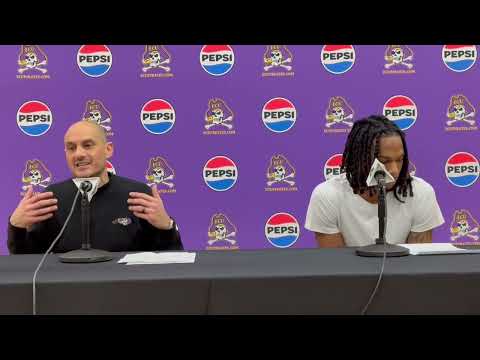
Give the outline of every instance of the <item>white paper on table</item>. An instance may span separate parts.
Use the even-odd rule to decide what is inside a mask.
[[[480,253],[480,249],[462,249],[455,246],[449,243],[422,243],[418,244],[398,244],[398,245],[409,249],[411,255],[424,255],[447,254],[451,254],[474,253]]]
[[[128,254],[118,261],[118,263],[126,263],[127,265],[138,264],[160,264],[183,263],[195,263],[196,253],[192,252],[161,252],[157,253],[153,252],[140,252],[142,253]]]

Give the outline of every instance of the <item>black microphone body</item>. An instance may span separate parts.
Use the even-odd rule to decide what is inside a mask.
[[[385,244],[386,242],[385,235],[387,220],[386,194],[385,181],[384,176],[380,175],[378,181],[378,208],[379,230],[379,238],[375,240],[377,244]]]
[[[376,180],[379,186],[385,186],[385,181],[386,173],[382,170],[377,170],[374,175],[374,177]]]
[[[79,189],[82,195],[81,198],[81,212],[82,234],[82,240],[81,249],[75,250],[59,255],[60,261],[70,263],[89,263],[113,260],[113,256],[110,252],[102,250],[92,249],[90,235],[91,235],[90,222],[90,204],[88,198],[88,193],[92,190],[93,186],[90,181],[86,180],[80,184]]]
[[[88,200],[87,192],[83,192],[85,193],[82,193],[81,204],[81,211],[82,233],[82,249],[86,250],[90,249],[90,208]]]
[[[377,239],[375,239],[375,244],[362,247],[356,250],[357,256],[376,257],[384,256],[389,257],[404,256],[409,254],[409,250],[406,248],[388,243],[385,237],[387,221],[386,189],[385,179],[387,174],[382,170],[377,170],[374,175],[374,177],[377,182],[376,186],[378,195],[378,209],[379,231],[379,235]]]
[[[80,190],[82,191],[81,206],[81,211],[82,233],[82,244],[81,248],[85,250],[90,250],[90,208],[88,200],[88,193],[92,188],[92,183],[88,180],[80,183]]]

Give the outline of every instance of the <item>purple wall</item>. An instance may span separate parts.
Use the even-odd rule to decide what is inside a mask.
[[[144,60],[145,46],[108,46],[110,53],[103,51],[102,46],[0,46],[0,78],[1,96],[0,117],[4,124],[0,149],[4,157],[1,180],[4,191],[0,213],[5,225],[0,242],[0,254],[6,254],[6,227],[8,217],[18,203],[23,186],[22,175],[28,160],[39,159],[47,169],[39,168],[44,180],[50,171],[53,182],[70,178],[63,151],[63,135],[70,124],[84,117],[88,101],[96,100],[88,110],[98,110],[116,148],[111,161],[117,174],[145,182],[150,160],[164,171],[167,179],[157,184],[168,211],[178,222],[186,249],[196,250],[208,248],[233,249],[275,248],[265,235],[267,220],[275,213],[290,213],[300,224],[298,239],[287,230],[292,221],[287,215],[272,218],[272,242],[280,246],[315,247],[313,234],[303,228],[309,197],[315,185],[324,180],[324,165],[333,154],[342,153],[352,114],[354,119],[382,112],[388,99],[399,94],[411,98],[415,106],[403,98],[392,99],[389,105],[391,119],[407,125],[416,114],[416,121],[406,131],[411,160],[416,168],[416,175],[432,183],[447,223],[434,232],[434,242],[468,243],[478,241],[480,213],[478,183],[479,166],[467,156],[455,156],[447,178],[446,162],[456,152],[466,152],[480,159],[476,110],[480,104],[480,96],[476,90],[479,74],[475,46],[401,46],[405,56],[397,62],[384,60],[387,46],[354,46],[354,64],[350,46],[290,46],[267,49],[268,60],[264,61],[267,46],[232,46],[234,57],[226,46],[149,46],[149,51],[159,50],[161,67],[155,67]],[[203,175],[204,165],[214,156],[226,156],[236,164],[236,183],[226,191],[215,191],[208,187]],[[154,102],[147,108],[154,116],[143,127],[141,119],[142,108],[150,99],[163,99],[173,106],[175,123],[165,134],[154,134],[146,130],[168,129],[172,122],[157,120],[173,112],[164,109],[165,102]],[[208,181],[218,187],[232,184],[230,163],[220,160],[209,164],[215,176],[225,169],[223,178],[208,177]],[[40,104],[21,105],[34,100],[47,104],[51,114],[51,127],[42,136],[29,136],[25,132],[41,131],[49,114]],[[212,224],[224,223],[228,240],[208,241]],[[346,122],[326,121],[335,106],[344,108]],[[98,61],[80,62],[85,72],[100,76],[92,77],[81,71],[76,60],[82,55],[98,56]],[[288,131],[277,133],[270,131],[262,120],[262,114],[268,114],[267,126],[276,129],[284,129],[292,124],[289,114],[297,119]],[[462,120],[454,117],[454,105],[462,105],[468,116]],[[274,166],[284,166],[286,177],[272,175]],[[215,121],[211,115],[219,108],[224,112],[224,119]],[[269,55],[277,50],[284,56],[280,63]],[[37,64],[26,62],[30,53],[37,54]],[[228,72],[218,77],[205,71]],[[270,164],[271,157],[280,154],[274,164]],[[207,57],[201,67],[201,52]],[[283,98],[289,101],[268,101],[274,98]],[[111,65],[101,62],[110,56]],[[347,70],[340,75],[331,72]],[[39,163],[28,163],[34,169]],[[41,120],[30,121],[35,115]]]

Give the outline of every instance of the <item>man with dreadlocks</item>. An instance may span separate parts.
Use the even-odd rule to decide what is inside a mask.
[[[387,184],[387,218],[386,241],[391,244],[408,243],[427,243],[432,241],[432,229],[445,223],[432,186],[422,179],[409,174],[408,169],[409,163],[405,135],[395,124],[383,116],[371,116],[355,122],[346,142],[340,175],[320,184],[313,190],[307,212],[305,228],[314,232],[319,247],[363,246],[373,244],[378,236],[378,196],[375,187],[367,187],[366,182],[371,166],[376,158],[385,165],[386,169],[396,179],[395,183]]]

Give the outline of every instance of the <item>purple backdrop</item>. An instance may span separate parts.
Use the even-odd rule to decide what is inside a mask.
[[[5,156],[1,179],[4,192],[0,214],[5,223],[0,246],[0,253],[7,254],[6,241],[7,219],[20,199],[22,188],[34,179],[22,179],[25,167],[39,172],[43,178],[38,188],[48,184],[48,170],[54,183],[70,177],[63,152],[63,135],[70,124],[83,118],[88,101],[96,100],[89,110],[100,110],[104,126],[109,126],[115,149],[111,162],[117,174],[148,183],[155,181],[146,177],[150,161],[164,170],[165,177],[157,182],[168,211],[178,222],[186,249],[243,249],[276,248],[266,237],[266,222],[273,214],[285,212],[294,216],[299,222],[299,238],[289,231],[292,221],[286,215],[271,220],[271,241],[279,246],[314,247],[314,236],[303,227],[310,194],[316,184],[323,181],[326,161],[333,155],[342,152],[352,114],[354,119],[383,111],[386,101],[397,94],[413,99],[415,107],[403,98],[394,99],[390,104],[392,120],[408,122],[410,112],[415,109],[416,121],[406,132],[411,161],[416,169],[415,174],[433,185],[446,221],[434,234],[434,241],[464,243],[478,241],[478,223],[480,212],[478,198],[478,164],[466,155],[454,157],[449,175],[458,186],[449,181],[446,171],[447,160],[456,152],[466,152],[479,159],[480,155],[475,110],[480,104],[477,86],[479,75],[475,46],[402,46],[403,57],[386,59],[393,48],[386,46],[354,46],[355,59],[352,67],[350,46],[232,46],[234,58],[225,46],[200,46],[108,46],[110,54],[102,52],[102,47],[84,47],[82,52],[90,54],[92,62],[79,63],[86,71],[96,75],[109,69],[104,75],[93,77],[82,72],[77,62],[80,46],[0,46],[1,103],[0,116],[4,122],[0,150]],[[174,107],[176,123],[164,134],[151,134],[141,124],[141,108],[151,99],[164,99]],[[216,156],[226,156],[236,164],[236,183],[227,191],[213,191],[204,180],[203,170],[207,161]],[[272,108],[264,113],[286,120],[269,125],[289,124],[290,102],[294,107],[296,122],[288,131],[276,133],[269,130],[262,120],[263,106],[274,97],[288,99],[271,102]],[[42,136],[30,136],[23,132],[17,123],[39,125],[25,128],[27,132],[41,129],[42,120],[26,121],[36,115],[49,115],[38,105],[21,106],[30,101],[41,101],[51,110],[51,128]],[[334,107],[344,109],[344,123],[333,117],[326,119]],[[157,51],[161,60],[145,61],[147,53]],[[161,101],[151,108],[155,115],[164,114]],[[213,120],[214,109],[223,109],[224,119]],[[214,234],[214,225],[223,224],[227,232]],[[110,56],[111,67],[102,63],[101,55]],[[273,173],[276,166],[283,166],[284,175]],[[461,104],[466,112],[465,119],[454,114],[461,111]],[[227,171],[222,182],[216,184],[229,184],[229,175]],[[219,76],[209,74],[205,68],[211,72],[229,72]],[[37,55],[37,62],[31,62],[31,53]],[[202,67],[201,52],[207,55]],[[229,166],[219,161],[214,166]]]

